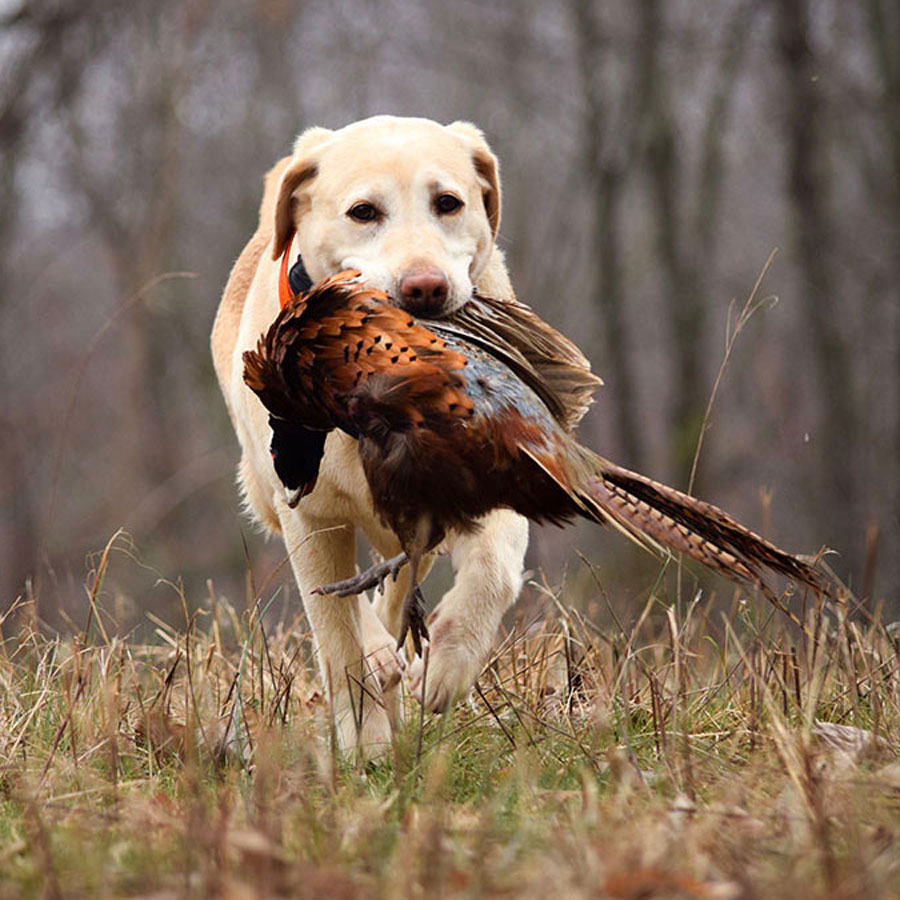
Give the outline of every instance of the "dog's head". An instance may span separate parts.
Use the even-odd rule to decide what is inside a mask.
[[[292,160],[281,178],[275,209],[274,259],[281,257],[293,232],[298,233],[295,244],[314,283],[345,268],[359,269],[369,283],[387,292],[397,304],[415,314],[427,317],[444,317],[463,305],[470,298],[475,283],[487,264],[500,222],[500,189],[497,161],[477,127],[461,121],[446,126],[424,119],[377,116],[334,131],[310,128],[297,139]]]

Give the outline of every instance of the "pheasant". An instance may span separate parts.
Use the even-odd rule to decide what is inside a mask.
[[[354,577],[319,589],[322,593],[348,595],[376,585],[408,563],[411,583],[404,600],[398,648],[410,632],[417,654],[427,633],[417,580],[419,561],[451,531],[476,531],[479,518],[500,506],[512,509],[538,523],[563,524],[579,516],[614,527],[644,546],[684,553],[735,582],[757,585],[774,598],[764,576],[768,569],[822,591],[825,585],[813,567],[755,534],[718,508],[608,461],[577,442],[571,430],[586,407],[599,380],[589,372],[577,348],[519,304],[508,306],[475,296],[456,319],[423,322],[391,304],[387,293],[365,286],[357,272],[347,271],[327,279],[283,308],[255,349],[244,353],[244,379],[270,413],[274,465],[294,504],[314,488],[327,431],[338,429],[358,440],[360,457],[377,515],[396,533],[404,552]]]

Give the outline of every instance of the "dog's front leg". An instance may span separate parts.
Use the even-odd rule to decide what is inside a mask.
[[[380,674],[373,669],[363,650],[363,632],[360,621],[360,600],[356,596],[340,598],[312,593],[319,586],[348,577],[355,571],[355,534],[351,524],[325,527],[282,504],[279,516],[285,543],[312,632],[321,676],[331,701],[340,746],[345,752],[358,746],[368,758],[382,754],[389,744],[391,735],[390,724],[381,694]]]
[[[456,573],[455,583],[429,618],[430,645],[427,672],[422,660],[417,658],[408,669],[410,689],[429,711],[444,710],[469,691],[487,660],[501,619],[505,611],[515,600],[521,587],[524,559],[528,537],[528,524],[526,519],[508,510],[498,510],[482,519],[482,528],[474,534],[454,536],[447,544]]]

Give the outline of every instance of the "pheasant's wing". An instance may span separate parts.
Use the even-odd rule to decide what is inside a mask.
[[[245,381],[274,415],[317,429],[339,428],[354,436],[356,431],[348,405],[349,397],[372,376],[393,381],[405,379],[431,384],[443,380],[449,385],[458,377],[451,374],[465,368],[465,356],[447,348],[446,342],[407,313],[390,305],[385,293],[364,286],[351,273],[345,273],[323,282],[280,313],[255,350],[244,353]]]
[[[504,300],[476,295],[459,310],[439,323],[441,327],[483,347],[516,372],[543,400],[561,425],[569,431],[576,426],[592,403],[594,392],[603,381],[591,372],[590,364],[575,344],[539,317],[528,307],[514,300]]]
[[[312,428],[327,429],[332,427],[327,417],[316,411],[314,403],[303,403],[310,395],[311,385],[303,379],[315,365],[305,334],[318,322],[346,306],[350,298],[370,293],[361,282],[360,273],[354,270],[346,270],[326,279],[282,308],[254,350],[243,352],[244,381],[259,397],[270,413],[281,419],[299,419]]]

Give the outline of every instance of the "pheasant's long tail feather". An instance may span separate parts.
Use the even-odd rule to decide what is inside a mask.
[[[611,463],[576,445],[571,454],[572,493],[581,507],[600,522],[610,522],[640,543],[684,553],[732,581],[756,584],[772,595],[764,576],[767,571],[775,572],[827,594],[826,582],[811,565],[781,549],[748,529],[718,507],[687,495],[677,490]]]

